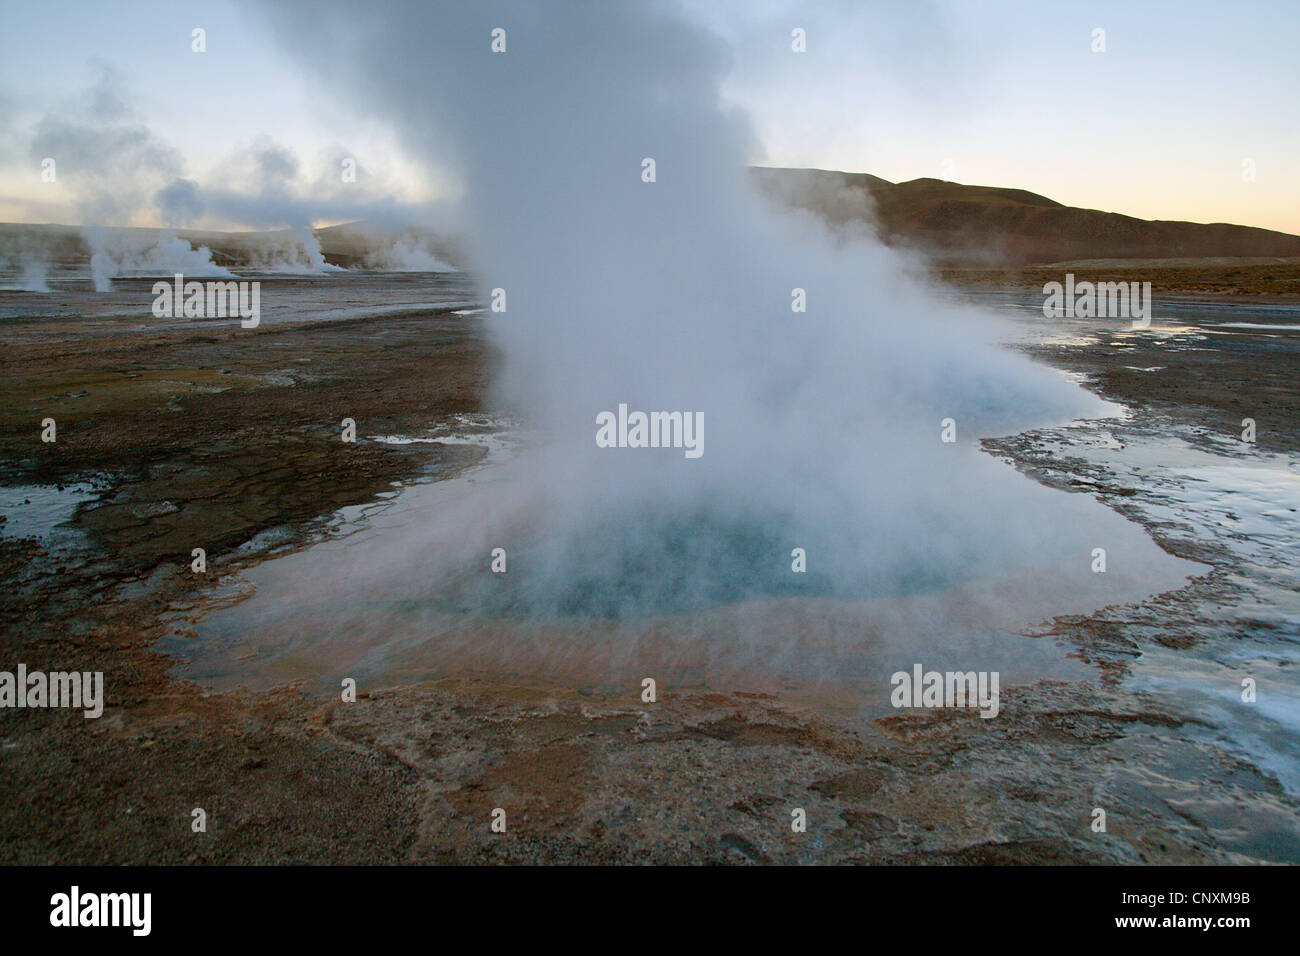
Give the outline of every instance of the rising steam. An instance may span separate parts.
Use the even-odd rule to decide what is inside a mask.
[[[357,16],[347,3],[275,10],[284,43],[312,67],[322,64],[338,98],[393,122],[410,151],[460,180],[471,219],[472,253],[486,301],[503,289],[507,311],[489,314],[489,330],[507,358],[496,388],[496,405],[522,417],[536,434],[530,450],[442,507],[385,536],[383,549],[344,556],[350,593],[366,593],[365,610],[339,605],[337,577],[300,573],[295,590],[319,588],[330,634],[389,629],[372,615],[383,594],[407,607],[424,596],[415,631],[425,641],[465,611],[490,620],[633,620],[767,599],[889,599],[986,579],[1049,578],[1057,591],[1085,592],[1105,604],[1119,575],[1088,575],[1088,555],[1099,539],[1114,540],[1121,519],[1088,499],[1046,490],[979,451],[977,437],[1096,411],[1100,402],[1053,372],[996,347],[990,316],[941,301],[913,279],[905,261],[866,236],[830,235],[819,223],[775,210],[753,193],[745,164],[761,157],[745,117],[724,107],[718,90],[728,62],[724,44],[664,7],[638,4],[387,4]],[[702,458],[687,458],[679,449],[598,448],[597,416],[619,407],[702,413],[706,436]],[[508,574],[488,573],[488,554],[500,546],[510,555]],[[831,626],[803,616],[786,623],[802,634]],[[490,52],[491,30],[506,30],[507,53]],[[958,443],[940,441],[946,418],[956,420]],[[806,551],[808,572],[791,572],[795,548]],[[806,290],[807,312],[791,311],[795,289]],[[775,615],[740,630],[748,636],[773,626]],[[656,163],[656,181],[643,181],[646,158]],[[1161,555],[1146,539],[1145,562]]]

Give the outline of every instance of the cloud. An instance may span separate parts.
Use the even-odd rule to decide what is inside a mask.
[[[36,123],[27,152],[37,166],[45,157],[55,160],[58,181],[72,194],[83,225],[128,225],[137,212],[148,205],[156,191],[181,174],[183,165],[179,152],[155,136],[129,104],[127,91],[119,73],[109,65],[101,65],[98,79],[76,100],[48,113]]]

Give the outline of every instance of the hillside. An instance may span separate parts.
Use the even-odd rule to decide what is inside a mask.
[[[920,251],[942,270],[964,272],[967,281],[1020,284],[1002,274],[1035,266],[1072,267],[1118,272],[1135,268],[1160,271],[1173,284],[1204,291],[1300,294],[1300,236],[1240,225],[1144,220],[1116,213],[1072,207],[1022,189],[967,185],[925,178],[896,184],[870,174],[755,166],[750,170],[762,191],[781,203],[810,210],[834,226],[872,229],[888,245]],[[313,230],[320,252],[331,265],[420,271],[468,263],[465,242],[453,236],[436,236],[423,229],[395,229],[357,222]],[[0,224],[0,270],[34,258],[58,270],[80,269],[90,256],[87,230],[71,226]],[[287,230],[224,233],[181,229],[179,237],[209,248],[213,264],[233,269],[302,256],[302,234]],[[158,229],[105,229],[125,261],[158,240]]]
[[[868,174],[806,169],[755,167],[750,170],[765,192],[784,203],[813,211],[833,225],[869,222],[884,242],[918,250],[946,267],[1009,268],[1078,260],[1187,259],[1256,257],[1300,257],[1300,237],[1270,230],[1221,223],[1205,224],[1177,221],[1148,221],[1116,213],[1066,206],[1045,197],[1020,189],[974,186],[924,178],[896,184]]]

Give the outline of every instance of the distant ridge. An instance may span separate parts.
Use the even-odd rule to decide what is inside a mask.
[[[1010,268],[1078,260],[1167,259],[1262,257],[1300,257],[1300,236],[1258,228],[1223,223],[1205,224],[1177,221],[1150,221],[1114,213],[1068,206],[1026,190],[968,185],[926,178],[896,184],[870,174],[794,168],[750,167],[764,192],[784,203],[811,210],[835,226],[857,221],[869,223],[886,244],[917,249],[947,267]]]
[[[1075,264],[1095,268],[1124,268],[1126,260],[1160,268],[1219,266],[1266,268],[1268,260],[1300,260],[1300,236],[1242,225],[1143,220],[1121,214],[1068,206],[1023,189],[960,184],[926,177],[896,184],[871,174],[797,168],[751,167],[750,172],[763,191],[781,203],[810,210],[832,225],[870,228],[887,244],[921,251],[941,268],[998,270]],[[430,250],[447,263],[466,263],[466,243],[458,236],[436,236],[421,228],[394,229],[363,221],[312,230],[328,263],[348,267],[365,265],[377,250],[403,239]],[[76,226],[0,223],[0,266],[33,254],[46,263],[69,269],[90,259],[85,229]],[[237,269],[250,261],[259,247],[294,239],[291,230],[223,232],[180,229],[179,237],[210,248],[214,264]],[[110,230],[144,240],[160,235],[159,229],[126,227]],[[1288,282],[1295,283],[1296,262],[1286,263]]]

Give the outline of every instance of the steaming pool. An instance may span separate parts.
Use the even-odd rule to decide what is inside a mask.
[[[490,516],[496,492],[527,479],[530,440],[502,423],[477,422],[467,433],[445,425],[426,436],[374,436],[373,440],[471,442],[487,448],[482,462],[454,478],[407,484],[378,502],[337,513],[315,544],[225,577],[202,607],[179,617],[163,649],[183,662],[186,675],[218,691],[299,683],[323,696],[336,695],[341,680],[354,677],[362,689],[468,675],[538,685],[632,693],[647,676],[663,688],[705,688],[775,693],[880,713],[888,708],[889,674],[921,664],[928,669],[998,671],[1004,687],[1045,678],[1080,680],[1096,674],[1051,637],[1029,637],[1054,615],[1086,613],[1180,587],[1205,566],[1169,556],[1144,531],[1089,496],[1050,490],[986,455],[1018,494],[1052,499],[1056,551],[1008,561],[995,573],[937,573],[922,567],[906,587],[881,587],[867,561],[848,594],[822,574],[790,575],[790,549],[780,530],[669,518],[645,523],[650,535],[676,534],[678,552],[723,567],[722,588],[692,589],[689,582],[630,559],[600,580],[565,574],[558,592],[547,569],[530,566],[532,513]],[[490,538],[474,540],[482,526],[509,530],[507,573],[492,572]],[[1107,573],[1092,572],[1090,546],[1105,541]],[[611,529],[596,524],[580,540],[596,546]],[[581,543],[571,555],[575,567],[585,567]]]

